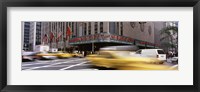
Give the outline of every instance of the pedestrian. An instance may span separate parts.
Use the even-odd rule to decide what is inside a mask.
[[[84,51],[84,58],[87,54],[87,51]]]
[[[168,53],[169,58],[172,58],[173,54],[170,50]]]
[[[175,56],[178,57],[178,52],[176,52]]]

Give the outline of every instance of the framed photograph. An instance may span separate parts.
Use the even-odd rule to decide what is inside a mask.
[[[57,92],[62,91],[71,91],[75,92],[82,91],[103,91],[150,92],[199,92],[199,70],[198,66],[199,26],[199,11],[200,5],[199,0],[172,0],[168,1],[164,0],[103,0],[99,1],[89,0],[50,0],[46,1],[36,0],[32,1],[20,0],[5,0],[0,3],[0,11],[1,17],[0,26],[1,30],[0,43],[0,71],[1,75],[0,86],[2,92],[10,92],[53,91]]]

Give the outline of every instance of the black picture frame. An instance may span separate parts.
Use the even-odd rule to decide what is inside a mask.
[[[54,92],[64,91],[71,92],[83,92],[81,91],[90,92],[98,91],[105,92],[111,91],[120,92],[199,92],[199,76],[199,51],[199,37],[200,33],[198,32],[200,29],[200,25],[199,27],[200,21],[200,4],[199,0],[97,0],[44,0],[1,0],[0,3],[0,15],[1,13],[0,22],[0,75],[1,73],[0,80],[0,90],[3,92],[36,92],[34,91],[41,92],[39,91]],[[44,85],[41,86],[37,85],[7,85],[7,34],[7,7],[70,7],[68,6],[73,7],[106,7],[193,7],[193,20],[194,24],[193,26],[194,30],[193,37],[193,59],[194,64],[193,73],[194,78],[193,79],[193,84],[195,85],[183,85],[185,86],[177,85],[132,85],[134,86],[128,85],[120,85],[116,86],[112,85],[90,85],[86,86],[80,85],[76,86],[70,85],[65,86],[57,85],[50,86]]]

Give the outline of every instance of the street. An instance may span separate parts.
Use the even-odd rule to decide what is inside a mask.
[[[84,58],[70,58],[68,59],[63,59],[47,60],[38,60],[30,62],[23,62],[22,65],[22,70],[97,70],[93,68],[92,67],[91,69],[92,65],[88,63],[88,61]]]
[[[27,62],[22,62],[22,70],[109,70],[111,69],[99,68],[95,67],[91,64],[84,58],[70,58],[68,59],[63,59],[47,60],[38,60]],[[169,66],[175,65],[167,62],[163,63],[166,65],[171,65]]]

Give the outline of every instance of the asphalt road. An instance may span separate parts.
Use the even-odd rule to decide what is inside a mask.
[[[96,69],[92,68],[91,69],[92,65],[88,63],[88,61],[84,58],[71,58],[67,59],[63,59],[47,60],[38,60],[30,62],[22,62],[22,70],[87,70],[85,69],[90,70],[94,70]]]
[[[103,68],[99,68],[95,67],[88,62],[90,61],[88,61],[84,58],[71,58],[67,59],[63,59],[47,60],[37,60],[29,62],[22,62],[22,70],[111,70],[109,69]],[[173,64],[165,62],[164,64],[172,66]]]

